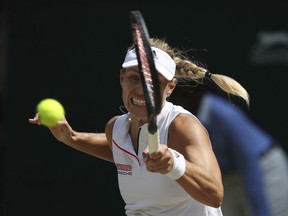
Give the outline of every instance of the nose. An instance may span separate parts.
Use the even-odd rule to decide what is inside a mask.
[[[139,82],[138,83],[136,87],[136,90],[139,95],[144,95],[144,91],[141,81]]]

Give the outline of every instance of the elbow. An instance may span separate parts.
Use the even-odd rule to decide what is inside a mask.
[[[212,202],[214,203],[211,203],[211,207],[217,208],[221,207],[223,199],[224,198],[219,198],[221,197],[217,198],[214,198],[216,199]]]
[[[202,195],[204,196],[200,196],[195,197],[194,195],[194,198],[205,205],[215,208],[217,208],[221,207],[223,201],[224,195],[223,188],[222,188],[215,190],[211,190],[207,191],[203,194]],[[193,197],[192,194],[191,196]]]
[[[217,208],[221,207],[224,197],[224,193],[223,189],[218,190],[217,192],[215,192],[213,197],[215,198],[211,199],[211,201],[210,206],[216,208]]]

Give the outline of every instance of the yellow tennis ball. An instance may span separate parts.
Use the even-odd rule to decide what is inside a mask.
[[[39,116],[41,124],[48,127],[52,127],[57,125],[59,120],[63,119],[65,115],[65,111],[61,103],[58,101],[54,99],[51,98],[47,98],[40,101],[37,106],[37,112]]]

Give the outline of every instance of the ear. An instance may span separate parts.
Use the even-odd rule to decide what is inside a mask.
[[[123,69],[120,69],[120,85],[122,86],[123,81],[124,79],[125,73],[125,69],[121,68]]]
[[[167,91],[167,97],[169,97],[171,95],[177,84],[177,80],[178,79],[174,78],[170,81],[169,82],[167,86],[168,90]]]
[[[177,84],[177,80],[178,79],[174,78],[168,83],[168,89],[169,87],[168,93],[171,94],[175,88]]]

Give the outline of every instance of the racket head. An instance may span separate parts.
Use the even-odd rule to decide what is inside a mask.
[[[160,92],[160,81],[158,76],[158,72],[155,66],[153,52],[151,48],[150,41],[150,37],[148,32],[147,27],[141,12],[136,10],[137,11],[131,11],[130,16],[131,27],[134,44],[138,62],[138,66],[140,73],[141,81],[144,93],[145,100],[148,119],[148,131],[151,133],[155,133],[157,130],[156,119],[161,110],[162,104],[162,96]]]

